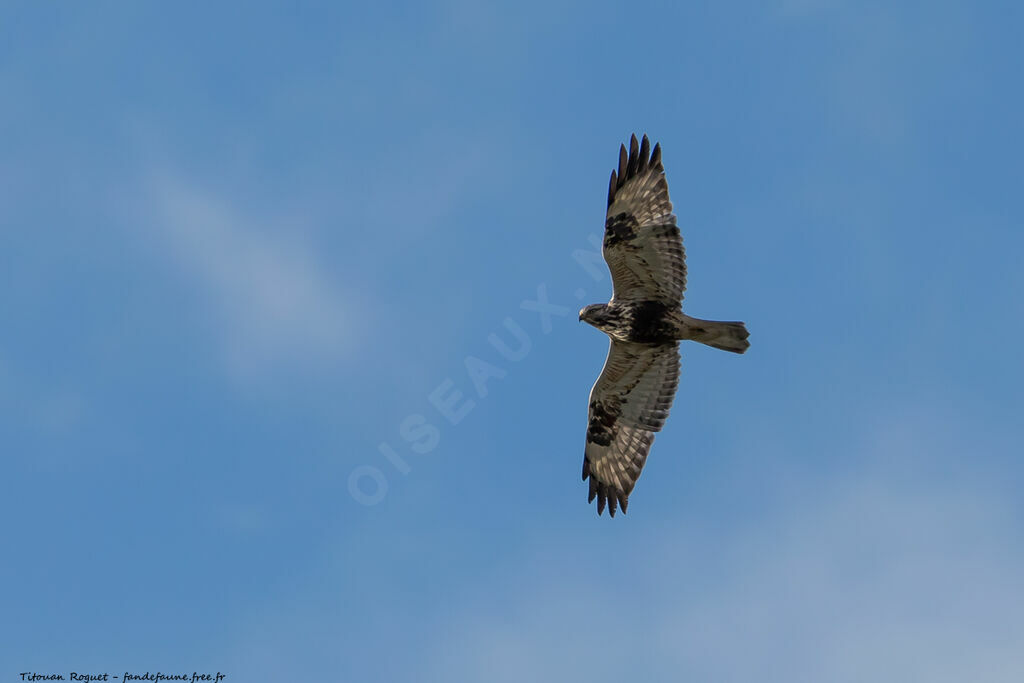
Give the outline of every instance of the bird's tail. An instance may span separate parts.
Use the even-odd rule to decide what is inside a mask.
[[[690,339],[723,350],[741,354],[751,346],[747,340],[749,334],[743,322],[724,322],[703,320],[691,317],[683,314],[683,339]]]

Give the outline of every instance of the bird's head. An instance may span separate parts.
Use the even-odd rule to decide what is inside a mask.
[[[606,320],[607,316],[606,314],[607,304],[590,304],[579,311],[579,320],[601,329],[602,325]]]

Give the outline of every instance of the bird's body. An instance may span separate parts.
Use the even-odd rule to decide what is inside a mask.
[[[609,335],[612,339],[622,342],[661,344],[678,341],[682,332],[683,316],[678,306],[674,308],[659,301],[645,301],[620,303],[613,301],[608,304],[597,304],[586,307],[581,313],[581,320],[585,321]]]
[[[664,425],[679,382],[679,341],[692,340],[740,354],[749,347],[744,323],[707,321],[685,315],[680,308],[686,283],[685,253],[669,196],[658,144],[651,150],[646,135],[640,144],[633,135],[629,152],[621,146],[618,171],[611,174],[603,252],[612,274],[614,293],[608,304],[593,304],[580,310],[580,319],[605,332],[612,341],[603,371],[591,391],[583,479],[590,479],[589,501],[597,498],[599,515],[607,504],[612,517],[619,506],[625,512],[630,494],[642,470],[655,435]]]
[[[749,345],[744,323],[731,322],[705,321],[683,314],[679,306],[673,307],[657,301],[618,303],[613,300],[608,304],[595,304],[584,308],[580,313],[580,319],[608,334],[614,340],[627,343],[666,344],[687,340],[692,340],[725,350],[743,353]]]

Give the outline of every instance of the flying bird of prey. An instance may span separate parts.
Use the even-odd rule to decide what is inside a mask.
[[[629,498],[644,465],[656,433],[663,428],[676,392],[679,378],[679,341],[692,340],[734,353],[744,353],[749,346],[747,329],[742,322],[719,322],[702,320],[685,315],[680,308],[686,283],[685,251],[668,192],[659,144],[652,151],[646,134],[640,143],[633,134],[628,153],[624,145],[620,147],[618,169],[611,174],[602,252],[613,279],[613,295],[609,303],[588,305],[580,311],[579,318],[610,336],[610,349],[603,369],[589,397],[589,418],[582,474],[584,481],[590,478],[588,503],[596,497],[598,514],[602,514],[607,503],[611,517],[619,506],[625,514]]]

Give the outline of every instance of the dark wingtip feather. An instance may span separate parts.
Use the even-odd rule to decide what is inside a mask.
[[[626,145],[620,145],[618,164],[618,168],[613,171],[609,186],[608,204],[609,208],[614,201],[615,195],[629,180],[650,170],[663,171],[660,144],[655,144],[652,151],[650,140],[646,134],[642,134],[642,138],[639,142],[636,135],[632,134],[629,144],[628,151]]]
[[[627,177],[632,177],[636,175],[639,167],[639,143],[634,133],[631,137],[628,159]]]
[[[660,143],[656,143],[654,147],[651,157],[651,167],[662,170],[661,165],[662,164]]]
[[[644,134],[641,141],[639,154],[640,166],[640,171],[644,171],[650,166],[650,145],[649,140],[646,134]]]
[[[589,476],[589,486],[588,503],[592,503],[597,498],[597,513],[602,516],[606,506],[609,512],[610,517],[614,517],[618,511],[626,515],[629,500],[628,493],[620,488],[603,484],[595,478],[589,466],[589,462],[585,460],[584,465],[584,480]]]
[[[583,462],[582,473],[582,480],[586,481],[591,472],[590,471],[590,467],[589,460],[585,457]]]

